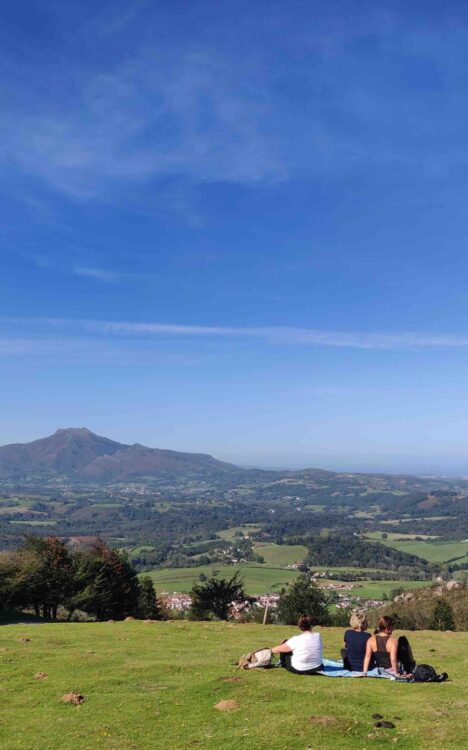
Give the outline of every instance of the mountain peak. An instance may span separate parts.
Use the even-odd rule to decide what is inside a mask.
[[[85,427],[59,428],[53,435],[29,443],[9,445],[0,447],[0,476],[46,476],[59,475],[84,479],[116,479],[125,481],[137,477],[151,477],[165,475],[205,476],[208,474],[238,471],[237,467],[218,461],[210,456],[150,448],[139,444],[131,446],[97,435]]]
[[[95,435],[92,431],[85,427],[69,427],[67,428],[60,428],[56,430],[55,435],[74,434],[91,435]]]

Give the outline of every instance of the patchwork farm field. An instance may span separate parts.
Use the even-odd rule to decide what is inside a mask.
[[[404,580],[400,581],[364,581],[361,588],[356,587],[362,584],[356,583],[352,593],[366,599],[382,599],[384,594],[389,597],[394,589],[413,589],[426,587],[432,585],[432,581],[411,581]]]
[[[300,574],[296,571],[270,567],[262,565],[247,565],[237,566],[212,564],[214,565],[183,568],[169,568],[158,570],[154,570],[144,574],[151,577],[158,593],[162,591],[178,592],[189,591],[195,583],[199,582],[199,575],[203,574],[210,578],[217,570],[221,577],[230,578],[238,570],[244,582],[246,593],[250,595],[258,595],[279,589],[295,579]]]
[[[217,536],[227,541],[233,541],[237,533],[241,533],[247,535],[252,532],[259,531],[261,527],[257,525],[253,524],[247,524],[247,525],[231,527],[217,532]]]
[[[2,662],[2,709],[0,721],[0,745],[6,749],[81,750],[190,750],[197,747],[206,750],[365,750],[396,747],[406,750],[455,750],[466,746],[466,708],[468,704],[468,633],[417,632],[409,634],[417,659],[449,672],[450,680],[442,684],[410,685],[370,679],[335,679],[295,676],[280,669],[234,672],[234,665],[240,655],[257,647],[275,643],[295,633],[295,629],[283,626],[238,625],[219,623],[166,622],[152,624],[136,621],[113,623],[53,624],[2,626],[0,630],[0,658]],[[338,657],[343,635],[342,629],[321,629],[326,656]],[[78,690],[86,699],[80,707],[61,702],[62,695]],[[375,729],[374,712],[395,723],[395,729]],[[234,701],[231,712],[221,712],[214,707],[222,700]],[[39,671],[47,675],[42,680],[34,677]]]
[[[386,532],[376,531],[374,532],[366,532],[365,537],[367,539],[375,540],[380,541],[393,541],[398,540],[402,541],[409,540],[413,540],[417,538],[425,540],[437,539],[438,537],[434,535],[414,534],[408,533]],[[385,538],[382,537],[383,533],[386,534]]]
[[[438,563],[456,560],[460,563],[468,562],[468,542],[451,541],[447,542],[407,540],[397,541],[387,539],[380,541],[387,546],[400,551],[416,555],[430,562]]]
[[[300,574],[296,571],[270,567],[263,565],[247,565],[233,566],[213,565],[184,568],[175,568],[155,570],[143,574],[151,577],[158,593],[162,591],[176,592],[189,591],[193,585],[199,582],[199,575],[203,574],[209,577],[216,571],[223,577],[232,577],[237,570],[244,582],[246,593],[250,595],[258,595],[278,590],[283,586],[292,581]],[[382,599],[384,594],[389,596],[393,590],[398,588],[409,589],[422,587],[430,585],[431,581],[408,581],[404,580],[384,581],[369,581],[353,583],[352,595],[368,599]],[[339,573],[343,568],[334,570]]]
[[[306,559],[308,552],[307,546],[299,545],[285,545],[258,543],[254,545],[255,552],[263,556],[266,565],[274,567],[281,567],[302,562]]]

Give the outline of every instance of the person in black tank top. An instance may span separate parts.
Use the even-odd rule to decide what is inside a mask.
[[[393,672],[396,675],[403,673],[409,676],[414,670],[416,665],[410,644],[405,636],[401,636],[397,639],[392,636],[394,628],[394,621],[392,617],[385,616],[380,619],[375,635],[367,641],[363,672],[366,675],[373,659],[378,668]]]
[[[385,634],[384,636],[375,634],[375,640],[377,648],[374,653],[374,657],[377,667],[384,669],[390,669],[392,668],[390,652],[387,650],[387,646],[390,636]]]
[[[399,674],[398,665],[398,641],[392,635],[394,628],[394,621],[392,617],[384,616],[379,621],[375,635],[370,638],[367,643],[363,671],[366,676],[372,659],[374,657],[377,667],[390,671],[397,675]]]

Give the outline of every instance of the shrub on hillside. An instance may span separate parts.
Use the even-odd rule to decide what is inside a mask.
[[[349,624],[352,610],[348,608],[346,609],[342,609],[340,608],[330,615],[330,625],[337,627],[342,627],[346,628],[349,627]]]
[[[296,625],[299,619],[303,615],[309,615],[313,620],[314,624],[319,625],[326,625],[330,623],[330,616],[328,611],[326,595],[312,582],[309,575],[301,575],[287,590],[283,590],[279,600],[277,612],[279,621],[285,624]]]
[[[192,601],[192,605],[190,613],[191,619],[199,620],[214,619],[226,620],[229,618],[231,605],[234,602],[239,602],[245,599],[245,595],[242,581],[236,572],[231,579],[218,578],[214,576],[210,578],[205,582],[194,586],[191,592]]]
[[[455,625],[454,621],[453,610],[448,602],[441,598],[435,603],[429,624],[429,628],[435,630],[453,630]]]

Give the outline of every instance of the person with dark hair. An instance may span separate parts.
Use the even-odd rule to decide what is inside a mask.
[[[304,615],[298,620],[298,626],[301,631],[299,635],[291,637],[272,649],[272,654],[280,654],[280,662],[282,667],[295,674],[310,675],[314,675],[323,670],[323,655],[322,642],[320,634],[312,632],[313,621],[311,617]]]
[[[343,666],[350,671],[358,672],[362,672],[366,650],[367,643],[370,638],[370,633],[366,632],[368,628],[368,623],[365,614],[358,612],[352,612],[350,620],[350,628],[344,633],[344,647],[342,650]]]
[[[374,659],[377,667],[384,670],[391,672],[395,675],[402,673],[409,674],[413,671],[415,664],[410,644],[405,636],[401,636],[398,640],[392,636],[395,626],[394,619],[389,616],[382,616],[379,621],[377,628],[373,636],[367,642],[363,670],[364,675],[366,676],[372,659]]]

